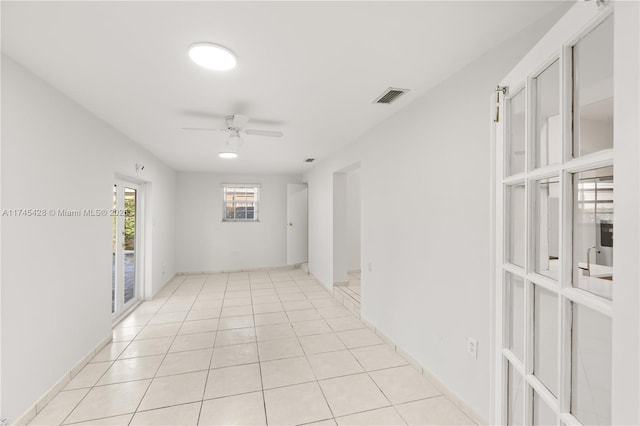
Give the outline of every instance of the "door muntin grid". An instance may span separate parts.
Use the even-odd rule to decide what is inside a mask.
[[[524,89],[520,88],[504,100],[504,163],[497,166],[504,172],[501,182],[503,198],[502,244],[503,296],[502,337],[506,379],[503,395],[503,424],[538,424],[554,417],[554,422],[584,422],[605,424],[610,421],[610,370],[597,377],[599,386],[594,392],[606,401],[590,404],[598,407],[598,414],[587,410],[589,390],[583,385],[589,381],[577,373],[578,360],[588,359],[593,366],[593,357],[577,354],[581,350],[572,333],[578,317],[573,312],[603,306],[603,298],[611,299],[612,295],[572,286],[576,270],[574,257],[576,212],[579,206],[575,195],[578,189],[575,181],[597,169],[613,168],[613,153],[605,142],[602,149],[589,152],[581,151],[576,155],[576,139],[571,129],[584,125],[574,120],[585,120],[570,109],[572,105],[580,105],[575,80],[580,74],[572,62],[576,57],[574,45],[583,49],[585,39],[603,33],[613,19],[609,10],[605,10],[592,22],[591,27],[567,46],[559,46],[560,53],[526,78]],[[603,179],[603,189],[609,192],[610,203],[599,211],[603,228],[597,242],[612,245],[612,231],[613,171]],[[554,86],[548,75],[557,72],[559,90],[557,115],[551,100],[543,108],[538,101],[541,93],[547,93],[540,86]],[[514,296],[514,282],[523,283],[524,307],[509,305],[520,299]],[[521,141],[512,142],[512,138],[519,136],[511,122],[514,118],[517,128],[525,131],[524,152],[514,149],[521,145]],[[595,311],[610,322],[612,312],[607,308]],[[525,106],[524,127],[520,108],[512,107],[523,98]],[[611,324],[599,324],[603,343]],[[514,202],[514,192],[523,193],[524,201]],[[514,336],[515,328],[523,328],[523,339]],[[524,169],[514,157],[517,151],[524,160]],[[524,315],[524,328],[513,318]],[[562,143],[560,149],[556,146],[558,134]],[[554,133],[541,138],[542,131]],[[524,251],[524,263],[517,255]],[[520,340],[524,341],[522,350],[516,343]],[[523,205],[524,213],[514,207]],[[516,386],[514,377],[523,383]],[[582,209],[589,207],[583,199]],[[520,250],[520,242],[524,240],[524,249]],[[588,185],[582,185],[583,192]]]

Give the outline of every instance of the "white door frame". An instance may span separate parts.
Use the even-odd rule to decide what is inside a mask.
[[[145,298],[145,241],[146,213],[145,209],[146,201],[145,187],[144,183],[132,179],[121,177],[115,177],[114,183],[118,188],[116,205],[114,213],[116,214],[116,230],[117,234],[116,249],[116,285],[115,308],[112,315],[114,324],[119,320],[139,302]],[[121,230],[124,229],[124,216],[120,214],[119,210],[124,210],[124,187],[136,189],[136,217],[135,256],[135,296],[126,303],[124,301],[124,271],[118,269],[118,266],[124,265],[124,251],[122,247],[123,242],[123,238]]]
[[[347,220],[347,196],[348,182],[347,175],[352,172],[361,168],[361,162],[359,161],[334,172],[332,176],[332,193],[333,205],[332,212],[333,218],[332,241],[332,286],[336,284],[344,284],[348,282],[348,270],[347,229],[348,225]]]
[[[308,186],[305,182],[298,184],[287,184],[287,265],[299,265],[308,262]],[[294,216],[291,204],[292,197],[299,196],[301,192],[305,192],[305,208],[304,217],[298,222]],[[291,234],[302,228],[305,236],[304,254],[293,252],[292,236]]]
[[[492,402],[491,424],[502,424],[506,419],[506,365],[507,360],[524,369],[523,365],[508,350],[504,350],[504,324],[507,314],[503,300],[503,271],[518,272],[528,280],[536,274],[503,264],[505,241],[504,224],[505,210],[503,183],[526,181],[532,177],[541,178],[552,175],[559,175],[566,194],[569,173],[614,163],[614,150],[609,150],[572,160],[556,167],[551,166],[503,179],[504,149],[503,140],[506,102],[501,102],[499,120],[494,129],[492,167],[493,234],[492,267],[491,275],[494,295],[492,299],[495,315],[492,326],[491,364],[493,381],[491,398]],[[571,80],[567,55],[570,51],[571,45],[605,19],[612,11],[612,5],[601,8],[594,2],[576,4],[539,42],[499,85],[508,86],[513,94],[554,59],[560,57],[560,65],[566,88]],[[558,403],[549,397],[550,393],[541,387],[536,378],[524,370],[528,385],[527,389],[533,388],[550,407],[560,413],[559,419],[566,424],[580,424],[570,413],[568,378],[566,374],[566,363],[570,361],[571,351],[570,340],[566,334],[567,322],[571,320],[562,304],[573,302],[586,306],[609,317],[613,317],[614,303],[584,293],[566,285],[566,279],[558,292],[564,301],[560,303],[558,323],[561,328],[558,338],[558,347],[560,352],[558,370]],[[623,283],[619,278],[625,277],[625,269],[630,268],[636,271],[631,264],[638,256],[628,259],[617,254],[614,266],[617,287],[637,286],[637,274],[633,282]],[[628,207],[637,212],[638,194],[625,200],[618,196],[616,189],[616,236],[626,231],[618,220],[618,211]],[[618,152],[636,141],[624,141],[619,131],[614,137],[616,173],[616,188],[620,179]],[[570,227],[561,225],[561,251],[564,259],[572,258],[568,251],[572,244]],[[637,120],[637,93],[635,93],[635,110],[626,111],[616,108],[615,122],[620,122]],[[561,110],[563,120],[564,138],[570,137],[570,104],[563,100]],[[532,330],[532,314],[525,309],[525,329]],[[552,288],[552,284],[537,276],[536,283],[543,287],[547,284]],[[638,324],[636,314],[636,322],[631,327],[636,333],[628,338],[637,339]],[[525,365],[530,363],[530,354],[525,341]],[[638,158],[626,159],[631,166],[638,166]],[[616,81],[616,88],[632,82],[628,78],[626,82]],[[568,101],[570,95],[565,88],[561,98]],[[621,253],[626,247],[621,247],[616,240],[616,252]],[[612,386],[612,395],[617,395],[615,377]],[[637,289],[632,307],[638,308]],[[615,404],[612,408],[612,420],[616,423]],[[531,420],[531,412],[524,412],[524,419]],[[612,345],[614,352],[613,364],[615,365],[615,355],[616,343],[615,338]],[[637,71],[637,52],[629,52],[634,57]],[[571,217],[564,217],[562,223],[571,223]],[[525,241],[531,237],[531,229],[527,229]],[[614,320],[614,336],[619,325]],[[568,272],[565,267],[564,276],[571,273],[570,266]],[[636,238],[634,253],[638,254]],[[618,60],[614,60],[615,66],[621,65]],[[637,340],[633,349],[637,352]],[[531,200],[528,194],[525,203]],[[635,377],[636,388],[639,380]],[[637,181],[632,184],[637,188]],[[631,37],[632,33],[623,35]]]

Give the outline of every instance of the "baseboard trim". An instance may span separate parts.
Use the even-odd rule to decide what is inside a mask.
[[[150,301],[155,299],[158,294],[159,293],[173,280],[180,274],[176,272],[169,279],[165,281],[163,285],[159,288],[152,294],[148,296],[146,295],[145,294],[144,301]]]
[[[284,271],[288,270],[303,269],[302,266],[304,264],[298,264],[294,265],[270,266],[250,268],[230,269],[213,270],[205,271],[178,272],[174,275],[179,276],[198,275],[211,274],[223,273],[246,272],[257,272],[275,270],[282,270]]]
[[[66,373],[28,409],[11,424],[17,426],[25,426],[35,418],[59,392],[63,390],[66,385],[87,365],[91,359],[103,349],[108,343],[112,341],[112,334],[110,333],[104,338],[77,363]]]
[[[401,356],[412,365],[412,367],[425,377],[444,395],[469,417],[479,425],[488,425],[488,423],[454,393],[447,388],[443,383],[432,374],[412,356],[401,348],[397,346],[394,341],[385,334],[375,327],[375,325],[361,315],[360,316],[360,320],[370,329],[397,352]]]

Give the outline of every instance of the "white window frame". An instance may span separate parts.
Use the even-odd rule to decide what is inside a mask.
[[[222,201],[222,222],[259,222],[259,214],[260,196],[261,188],[260,184],[237,184],[225,183],[221,185]],[[253,205],[254,218],[237,218],[235,217],[231,219],[227,218],[226,210],[228,202],[226,198],[227,189],[231,188],[236,189],[250,189],[254,190],[255,198]],[[233,201],[234,206],[237,201]],[[236,211],[234,207],[234,216]]]

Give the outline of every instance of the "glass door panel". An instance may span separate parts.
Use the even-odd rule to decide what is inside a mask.
[[[116,312],[115,311],[116,305],[116,289],[118,269],[117,266],[117,256],[118,252],[117,248],[119,242],[117,224],[117,217],[114,213],[112,216],[112,313]],[[113,213],[117,210],[118,203],[117,202],[118,186],[114,184],[113,189]]]
[[[535,190],[535,272],[558,281],[559,275],[560,250],[559,252],[560,228],[560,186],[558,178],[548,178],[536,182],[534,186]]]
[[[524,415],[524,388],[523,377],[516,370],[510,362],[508,365],[508,388],[507,425],[523,425]]]
[[[613,224],[614,194],[613,167],[605,167],[573,174],[574,208],[573,249],[573,285],[577,287],[608,299],[612,299],[613,289]]]
[[[137,185],[119,181],[114,186],[114,204],[112,222],[113,235],[112,244],[112,312],[116,319],[139,299],[139,289],[138,259],[140,237],[139,232],[140,225],[139,216],[139,189]]]
[[[535,164],[536,168],[543,167],[548,165],[561,163],[562,159],[562,131],[560,117],[560,70],[559,61],[557,60],[533,80],[534,89],[536,94],[535,125]]]
[[[557,395],[557,375],[558,343],[557,338],[558,334],[558,298],[556,294],[535,284],[534,289],[534,364],[533,368],[534,374],[554,395]]]
[[[542,399],[537,393],[534,393],[533,406],[533,425],[538,426],[549,426],[557,424],[557,417],[555,413]]]
[[[506,234],[507,232],[507,261],[513,264],[521,267],[525,267],[525,236],[526,232],[525,223],[525,186],[521,184],[506,187],[507,210],[508,216]]]
[[[124,276],[124,303],[126,304],[136,296],[136,250],[137,200],[137,192],[136,188],[124,187],[124,201],[125,205],[124,214]]]
[[[573,303],[573,307],[571,387],[572,391],[571,406],[571,413],[584,424],[593,425],[611,425],[611,392],[612,366],[611,343],[612,339],[611,318],[610,318],[582,305]]]
[[[574,157],[578,157],[613,147],[613,16],[609,16],[606,20],[580,40],[572,49],[573,59],[573,112],[574,145],[573,149]]]
[[[524,280],[516,275],[507,272],[505,277],[506,281],[506,287],[505,291],[507,295],[507,303],[509,307],[508,319],[507,346],[516,356],[520,361],[524,361],[524,341],[525,319],[525,307]]]
[[[508,175],[512,175],[520,173],[525,170],[525,148],[526,138],[525,115],[525,89],[521,90],[509,100],[509,135],[507,147],[507,155],[508,161],[506,170]]]

